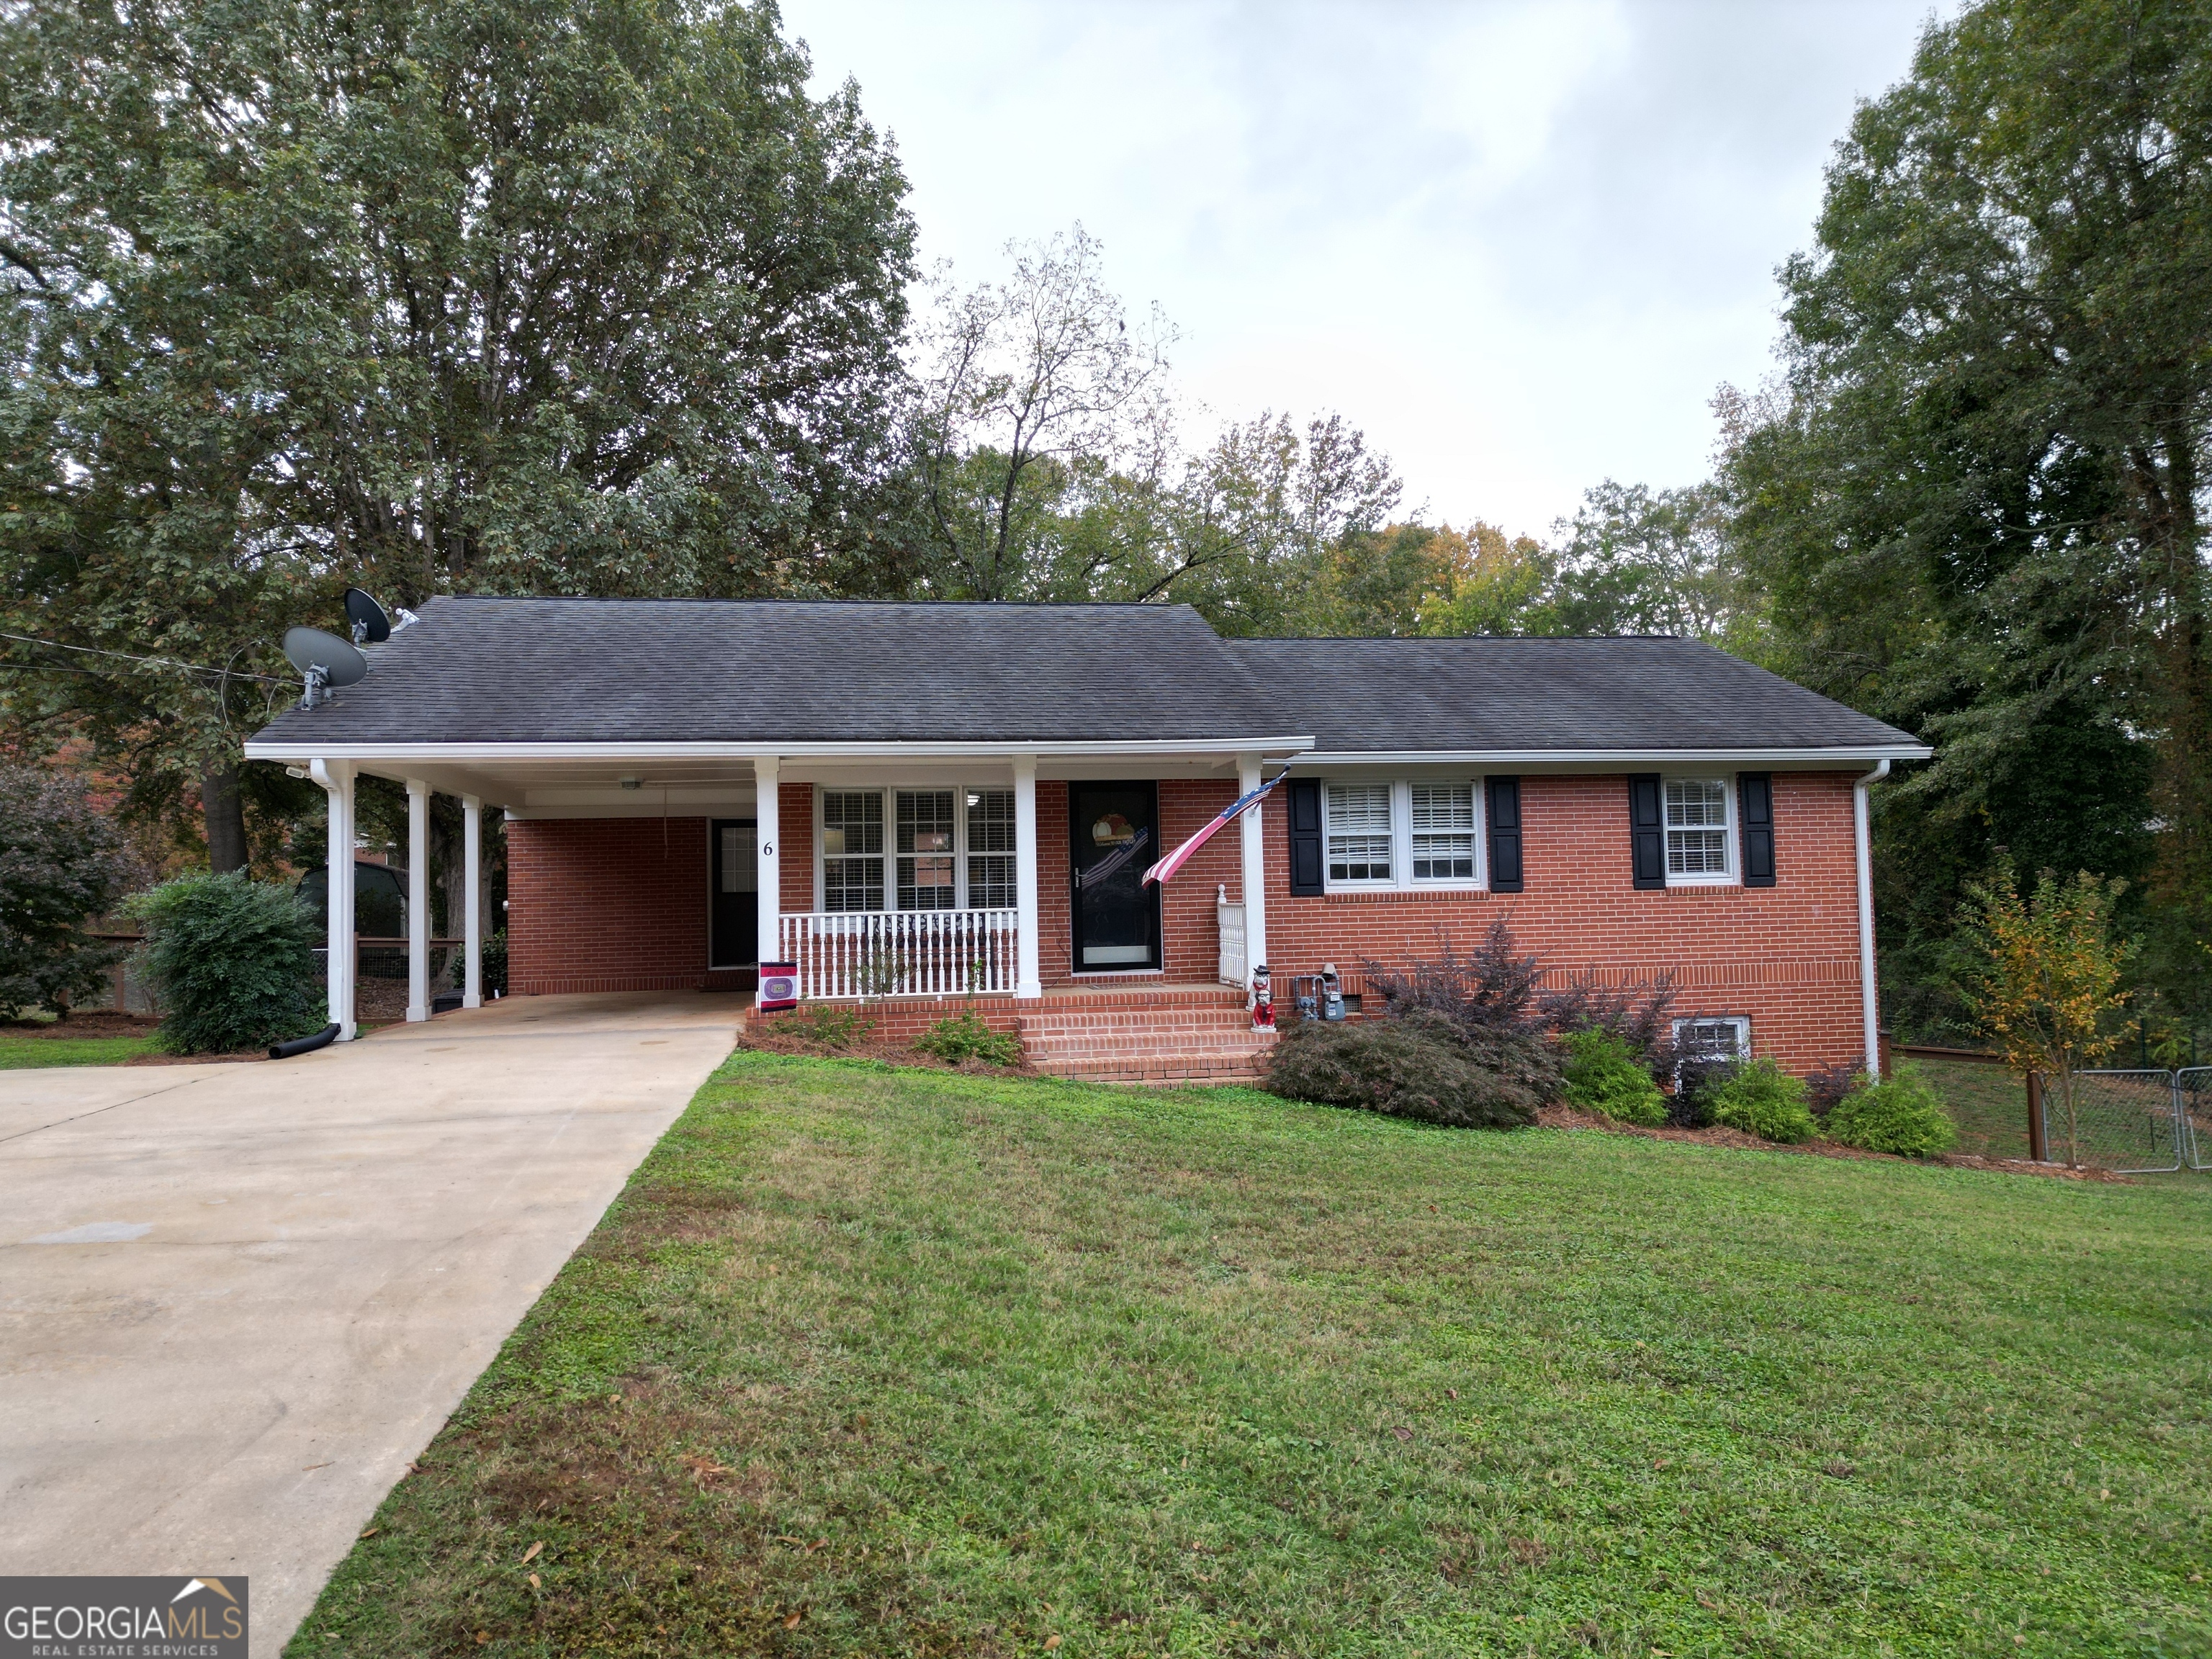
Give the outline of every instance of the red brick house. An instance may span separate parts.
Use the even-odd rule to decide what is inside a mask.
[[[365,682],[274,721],[246,752],[307,767],[331,792],[333,837],[350,840],[351,780],[366,772],[406,781],[417,804],[441,789],[505,811],[513,994],[625,989],[751,990],[758,962],[793,962],[805,1000],[869,1002],[888,1033],[971,1004],[1052,1069],[1119,1077],[1237,1072],[1255,1057],[1243,981],[1264,960],[1285,1005],[1294,980],[1334,962],[1359,995],[1358,968],[1468,945],[1501,916],[1556,976],[1589,971],[1614,981],[1672,975],[1690,1041],[1770,1054],[1798,1072],[1870,1053],[1874,1002],[1865,789],[1895,761],[1929,754],[1913,738],[1706,646],[1673,638],[1224,640],[1188,607],[453,599],[427,603],[420,623],[374,649]],[[1161,885],[1142,873],[1246,791],[1283,781]],[[351,988],[333,971],[331,1017],[350,1031]]]

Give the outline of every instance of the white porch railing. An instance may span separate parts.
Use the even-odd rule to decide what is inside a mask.
[[[779,917],[780,958],[797,964],[801,998],[824,999],[1012,992],[1017,984],[1017,911],[1006,909],[785,914]]]

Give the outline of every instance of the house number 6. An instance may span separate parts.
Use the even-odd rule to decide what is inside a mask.
[[[775,857],[775,848],[772,842],[763,842],[759,850],[761,857]]]

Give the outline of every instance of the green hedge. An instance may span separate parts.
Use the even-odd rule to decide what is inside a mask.
[[[1840,1144],[1908,1157],[1926,1158],[1951,1149],[1958,1140],[1957,1130],[1942,1101],[1910,1060],[1897,1060],[1890,1077],[1875,1085],[1860,1073],[1856,1087],[1827,1113],[1820,1126],[1826,1137]]]
[[[1593,1027],[1572,1034],[1565,1042],[1570,1056],[1564,1072],[1565,1097],[1569,1104],[1626,1123],[1655,1127],[1667,1121],[1668,1103],[1638,1055],[1624,1039],[1600,1028]]]
[[[132,901],[128,910],[148,925],[143,967],[163,1012],[160,1038],[165,1047],[176,1053],[225,1053],[259,1048],[315,1031],[326,1022],[314,948],[319,931],[316,919],[289,886],[256,882],[241,872],[219,876],[193,876],[169,882]]]
[[[1303,1020],[1281,1035],[1271,1056],[1267,1088],[1284,1098],[1357,1108],[1453,1127],[1514,1127],[1531,1122],[1539,1106],[1558,1097],[1557,1060],[1544,1038],[1522,1033],[1471,1030],[1443,1014],[1418,1008],[1400,1018],[1335,1024]]]
[[[1741,1066],[1710,1093],[1708,1109],[1711,1122],[1735,1127],[1777,1143],[1795,1144],[1812,1139],[1816,1127],[1808,1104],[1806,1082],[1783,1071],[1771,1057],[1762,1057]]]

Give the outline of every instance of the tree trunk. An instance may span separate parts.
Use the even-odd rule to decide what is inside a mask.
[[[206,837],[211,868],[216,875],[247,868],[249,860],[236,764],[228,763],[204,770],[201,788]]]

